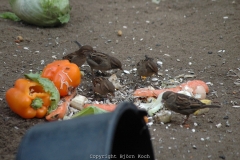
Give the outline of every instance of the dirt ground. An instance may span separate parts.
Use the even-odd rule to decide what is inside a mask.
[[[34,125],[41,123],[49,123],[41,119],[24,120],[10,110],[5,99],[5,92],[14,85],[15,80],[21,77],[26,73],[40,71],[47,64],[56,59],[61,59],[63,55],[70,53],[78,49],[77,45],[72,41],[76,40],[83,44],[94,46],[96,50],[108,53],[119,58],[122,62],[125,70],[133,69],[136,63],[147,55],[163,63],[160,71],[164,76],[159,76],[159,80],[168,79],[183,74],[195,73],[196,78],[213,84],[209,85],[210,91],[207,98],[222,106],[220,109],[213,109],[204,115],[195,117],[191,116],[189,121],[190,129],[180,126],[183,116],[179,114],[173,114],[172,121],[167,124],[154,124],[149,127],[152,137],[152,142],[154,147],[155,159],[161,160],[178,159],[230,159],[239,159],[240,145],[239,128],[240,124],[239,109],[231,106],[240,104],[240,87],[235,83],[240,76],[229,76],[229,69],[239,74],[240,50],[240,0],[162,0],[158,5],[150,0],[124,0],[120,1],[112,0],[90,0],[86,1],[70,0],[72,8],[70,22],[60,27],[54,28],[43,28],[30,25],[20,22],[15,22],[8,20],[0,19],[0,129],[0,159],[9,160],[15,157],[19,143],[27,130]],[[85,87],[87,94],[91,94],[90,85],[85,82],[89,80],[89,68],[85,68],[86,77],[83,78],[81,87]],[[0,5],[0,12],[12,11],[7,0],[3,0]],[[140,83],[135,76],[124,74],[121,79]],[[18,45],[14,41],[20,34],[25,40]],[[123,36],[117,36],[117,30],[122,30]],[[219,128],[215,127],[219,123],[223,125]],[[187,78],[182,81],[192,80],[194,78]],[[113,71],[120,75],[122,71]]]

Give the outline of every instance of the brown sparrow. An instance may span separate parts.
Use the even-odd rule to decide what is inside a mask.
[[[113,69],[121,69],[122,71],[122,65],[120,61],[116,58],[111,56],[104,53],[98,52],[86,52],[87,60],[88,65],[91,67],[92,74],[94,77],[93,70],[94,69],[104,71],[110,70]]]
[[[93,81],[93,89],[94,93],[96,93],[102,95],[107,95],[109,93],[113,96],[115,96],[114,91],[115,93],[115,88],[113,84],[107,79],[100,77],[96,77],[98,78],[94,78]]]
[[[80,49],[63,57],[63,59],[66,59],[73,63],[77,64],[80,67],[85,63],[87,56],[85,55],[91,52],[94,52],[93,48],[91,46],[87,45],[82,46],[79,42],[75,41],[74,41],[80,48]]]
[[[186,119],[184,120],[183,124],[185,124],[189,117],[189,116],[195,112],[200,109],[207,108],[220,108],[220,106],[216,105],[207,105],[203,103],[199,100],[189,96],[183,94],[177,93],[171,91],[167,91],[163,93],[162,98],[162,102],[167,109],[168,107],[168,109],[181,114],[186,115]]]
[[[139,76],[144,77],[149,77],[153,75],[154,74],[158,75],[156,74],[158,74],[158,69],[157,65],[153,60],[153,58],[151,58],[146,55],[145,54],[145,59],[140,61],[140,62],[137,63],[137,74],[138,72]]]

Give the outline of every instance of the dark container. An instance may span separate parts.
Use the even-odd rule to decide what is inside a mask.
[[[108,113],[87,116],[79,118],[73,118],[75,119],[40,124],[30,128],[24,136],[19,146],[16,158],[18,160],[77,160],[100,159],[102,160],[107,159],[145,159],[154,160],[154,156],[153,149],[148,128],[143,118],[143,116],[147,115],[146,111],[140,110],[132,103],[125,102],[118,105],[115,111]]]

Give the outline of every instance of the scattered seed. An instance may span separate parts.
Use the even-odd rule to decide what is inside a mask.
[[[226,122],[226,127],[230,127],[230,124],[228,120]]]
[[[197,149],[196,145],[191,146],[194,148],[192,149]]]
[[[53,59],[57,59],[56,55],[53,55],[52,57]]]
[[[223,125],[220,123],[215,126],[218,128],[219,128]]]
[[[150,79],[154,82],[158,81],[158,78],[157,78],[153,77],[155,78]]]
[[[224,16],[223,19],[228,19],[228,16]]]
[[[127,74],[130,74],[130,71],[126,70],[122,71]]]
[[[236,105],[235,105],[231,107],[235,108],[240,108],[240,106]]]

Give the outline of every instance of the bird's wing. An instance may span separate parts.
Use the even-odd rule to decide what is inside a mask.
[[[176,100],[175,102],[177,106],[180,110],[183,109],[190,109],[191,107],[191,103],[190,99],[189,101],[190,97],[183,94],[175,94],[177,95]]]
[[[94,52],[90,54],[89,55],[90,59],[95,63],[98,64],[106,63],[107,60],[108,62],[108,57],[109,59],[108,55],[107,55],[103,53],[98,52]]]
[[[153,64],[155,63],[151,61],[152,62],[148,62],[147,65],[153,72],[157,73],[158,71],[157,65]]]

